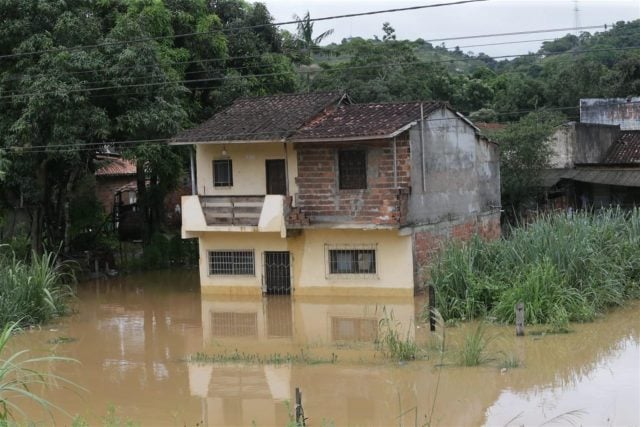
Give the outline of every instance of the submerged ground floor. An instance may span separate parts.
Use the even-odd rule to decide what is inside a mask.
[[[476,215],[461,219],[398,229],[372,229],[365,226],[361,229],[345,228],[309,228],[279,232],[205,231],[190,233],[190,237],[197,237],[199,242],[199,265],[202,293],[238,295],[283,294],[331,296],[365,295],[374,296],[411,296],[426,280],[426,272],[435,255],[448,240],[469,240],[475,233],[488,240],[500,237],[499,212],[485,215]]]

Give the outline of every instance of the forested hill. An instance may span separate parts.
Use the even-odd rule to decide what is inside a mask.
[[[461,49],[450,50],[421,41],[396,41],[393,28],[387,24],[383,29],[384,37],[371,39],[354,38],[321,48],[314,54],[312,70],[321,70],[311,75],[310,82],[311,90],[345,89],[359,102],[423,99],[447,100],[458,110],[482,120],[510,121],[521,116],[518,112],[550,107],[563,112],[570,118],[577,117],[578,99],[588,97],[623,97],[640,94],[640,21],[615,23],[609,30],[592,34],[582,33],[578,36],[570,34],[556,40],[543,42],[538,52],[509,59],[496,59],[483,54],[466,54]]]

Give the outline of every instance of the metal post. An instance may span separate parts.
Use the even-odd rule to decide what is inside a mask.
[[[433,285],[428,285],[428,299],[429,319],[430,331],[433,332],[436,330],[436,322],[434,310],[435,306],[435,289]]]
[[[195,168],[193,152],[193,148],[190,148],[190,166],[191,186],[191,194],[194,195],[197,193],[195,178]]]
[[[525,335],[524,326],[524,319],[525,315],[524,308],[524,303],[522,302],[518,302],[520,303],[517,303],[515,308],[516,322],[516,335],[519,336],[523,336]]]
[[[397,164],[397,148],[396,139],[395,135],[392,142],[393,146],[393,170],[394,188],[398,188]]]

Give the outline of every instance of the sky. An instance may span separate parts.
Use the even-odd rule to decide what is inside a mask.
[[[529,0],[490,0],[478,3],[340,19],[314,23],[314,34],[319,34],[331,28],[335,32],[322,43],[340,42],[343,38],[356,37],[371,38],[375,35],[382,37],[382,24],[388,21],[395,30],[397,38],[414,40],[420,38],[428,41],[443,38],[560,28],[574,28],[576,24],[576,2],[578,7],[577,20],[579,26],[602,26],[620,21],[628,21],[640,18],[640,0]],[[426,0],[422,1],[388,0],[263,0],[276,22],[291,21],[294,14],[302,17],[308,10],[312,18],[447,2],[455,0]],[[493,56],[525,53],[538,50],[543,40],[557,38],[569,32],[562,32],[465,39],[444,42],[447,47],[459,46],[465,52],[484,53]],[[295,25],[281,27],[295,33]],[[488,46],[476,46],[503,42],[517,42]],[[591,33],[604,30],[604,28],[587,30]]]

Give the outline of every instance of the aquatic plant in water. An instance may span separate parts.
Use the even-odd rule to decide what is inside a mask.
[[[18,402],[26,401],[35,402],[52,415],[52,408],[66,412],[48,400],[34,393],[33,388],[41,385],[61,384],[80,390],[79,386],[60,376],[47,372],[43,372],[36,369],[39,364],[55,362],[78,362],[73,359],[55,356],[45,356],[33,358],[25,358],[28,350],[21,351],[5,356],[6,348],[13,334],[17,327],[17,323],[6,324],[0,333],[0,426],[5,426],[16,419],[16,415],[28,420],[27,415]]]

